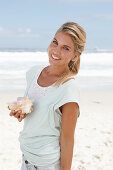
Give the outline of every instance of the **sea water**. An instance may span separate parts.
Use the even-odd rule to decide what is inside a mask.
[[[14,50],[10,51],[6,50],[4,51],[0,51],[0,91],[23,90],[25,90],[26,86],[26,71],[31,67],[35,65],[48,64],[49,66],[49,61],[47,52],[22,50],[18,51]],[[79,82],[79,87],[82,88],[93,89],[91,88],[103,89],[108,88],[113,88],[113,52],[105,52],[107,51],[102,52],[92,51],[94,52],[86,51],[88,52],[83,52],[80,58],[80,68],[79,72],[76,76]]]

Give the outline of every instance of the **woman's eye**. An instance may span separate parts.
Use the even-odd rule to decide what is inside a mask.
[[[53,43],[56,44],[57,44],[57,42],[53,40]]]
[[[66,47],[64,47],[65,50],[70,50]]]

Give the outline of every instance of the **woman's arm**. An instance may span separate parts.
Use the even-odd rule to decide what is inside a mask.
[[[60,140],[61,156],[61,169],[59,170],[71,170],[72,159],[73,155],[74,139],[74,133],[76,125],[78,115],[79,107],[77,103],[73,102],[71,102],[64,104],[62,107],[62,118],[61,133]]]

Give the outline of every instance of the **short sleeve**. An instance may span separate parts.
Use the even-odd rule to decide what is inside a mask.
[[[78,105],[79,106],[78,117],[80,116],[80,94],[79,89],[76,85],[75,81],[73,79],[73,82],[72,80],[70,84],[70,82],[65,85],[67,86],[64,86],[62,91],[59,97],[58,102],[56,102],[56,105],[55,103],[54,108],[55,110],[65,104],[71,102],[76,102]]]

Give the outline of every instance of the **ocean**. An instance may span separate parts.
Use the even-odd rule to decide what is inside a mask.
[[[19,50],[13,49],[11,50],[1,50],[0,53],[0,91],[7,91],[22,90],[24,91],[26,87],[26,71],[31,67],[37,64],[38,65],[39,64],[40,65],[45,63],[49,65],[48,55],[47,52],[34,50],[29,50],[23,49],[25,50]],[[103,89],[109,88],[109,89],[113,88],[113,52],[105,51],[95,51],[86,50],[88,51],[82,53],[79,73],[76,75],[79,82],[79,87],[82,89],[86,88],[89,89],[95,88],[100,90]]]

